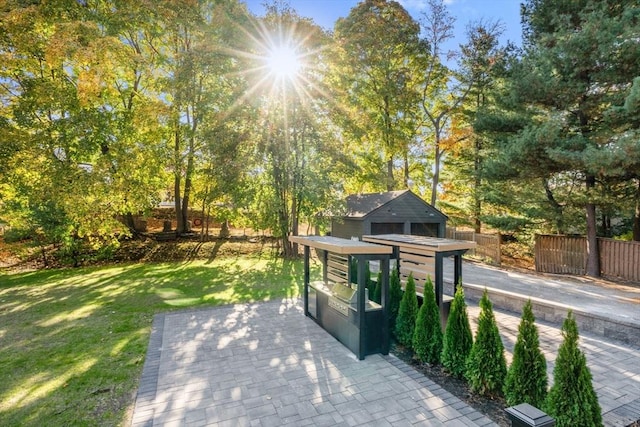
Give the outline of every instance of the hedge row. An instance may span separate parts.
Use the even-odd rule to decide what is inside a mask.
[[[399,278],[394,270],[391,280],[390,307],[399,307],[393,316],[391,328],[398,343],[413,351],[419,360],[425,363],[440,364],[453,376],[465,379],[473,392],[493,398],[504,397],[508,407],[525,402],[542,409],[555,419],[557,427],[572,426],[602,426],[601,410],[592,383],[591,375],[584,355],[578,347],[578,328],[571,310],[562,325],[563,342],[560,346],[553,373],[554,385],[548,391],[547,364],[539,345],[539,337],[530,300],[524,305],[511,365],[507,368],[503,345],[486,288],[481,299],[477,331],[474,341],[471,330],[462,286],[458,286],[453,299],[444,335],[441,328],[439,312],[430,278],[425,286],[423,303],[419,310],[413,277],[409,276],[404,293],[399,288]]]

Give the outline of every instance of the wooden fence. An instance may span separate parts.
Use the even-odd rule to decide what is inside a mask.
[[[549,273],[586,275],[587,254],[585,237],[550,235],[537,235],[535,246],[535,261],[536,271]],[[640,242],[629,242],[603,238],[598,238],[601,275],[605,277],[617,278],[640,282]]]
[[[477,243],[476,248],[469,250],[468,254],[482,257],[490,259],[494,265],[501,265],[501,241],[500,234],[484,234],[466,230],[456,230],[456,228],[447,227],[446,232],[446,237],[450,239],[473,241]]]

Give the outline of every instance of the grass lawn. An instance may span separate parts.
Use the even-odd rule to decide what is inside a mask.
[[[40,271],[16,274],[0,274],[0,426],[94,426],[122,425],[133,404],[145,357],[153,317],[156,313],[188,307],[200,307],[298,296],[301,291],[303,270],[302,263],[245,255],[205,261],[123,265],[107,267]]]

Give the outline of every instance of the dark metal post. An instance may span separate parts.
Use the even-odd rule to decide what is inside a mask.
[[[454,257],[454,294],[457,287],[461,280],[462,264],[462,255],[461,253],[457,253]]]
[[[365,356],[366,330],[365,295],[365,291],[366,285],[365,281],[366,277],[366,268],[365,266],[366,260],[365,256],[360,255],[356,256],[357,264],[357,283],[358,287],[357,292],[357,317],[359,332],[359,343],[358,354],[359,360],[364,360]]]
[[[389,352],[390,343],[389,341],[390,337],[389,324],[389,310],[388,306],[389,300],[389,268],[390,260],[389,256],[383,256],[380,261],[382,274],[381,293],[381,301],[383,317],[382,322],[382,354],[386,356]]]
[[[305,316],[309,316],[308,305],[309,290],[310,272],[309,257],[310,259],[310,248],[307,244],[304,247],[304,281],[303,288],[304,308],[304,312]]]
[[[435,294],[436,300],[438,307],[442,308],[443,296],[443,257],[442,253],[436,252],[435,257]]]

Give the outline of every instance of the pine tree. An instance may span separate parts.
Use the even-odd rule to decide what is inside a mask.
[[[530,299],[524,306],[518,330],[518,336],[515,344],[512,363],[508,371],[505,383],[504,392],[507,404],[511,406],[523,403],[528,403],[537,408],[542,408],[547,392],[547,365],[546,360],[539,347],[539,337]]]
[[[478,320],[478,327],[475,340],[467,361],[467,369],[465,375],[473,392],[489,396],[502,395],[507,369],[504,348],[486,288],[479,304],[481,309]]]
[[[418,310],[418,302],[416,292],[415,281],[412,275],[410,273],[405,286],[405,291],[400,304],[396,324],[396,337],[399,343],[410,349],[412,348],[412,344]]]
[[[443,339],[443,349],[441,357],[441,363],[452,375],[462,378],[466,370],[466,361],[472,348],[473,340],[464,298],[464,292],[460,283],[455,293]]]
[[[574,426],[597,427],[602,426],[602,420],[601,411],[595,391],[593,387],[591,373],[587,365],[585,356],[578,347],[578,328],[573,314],[570,310],[562,326],[563,341],[559,349],[554,370],[554,383],[547,396],[545,410],[550,416],[555,418],[557,427],[570,427]]]
[[[413,347],[416,354],[421,361],[433,364],[439,363],[442,350],[442,345],[443,335],[440,323],[439,309],[437,305],[432,281],[428,277],[424,289],[424,296],[423,303],[418,313],[413,339]]]
[[[399,274],[397,268],[393,268],[390,276],[389,295],[388,307],[389,319],[389,329],[395,336],[395,326],[401,300],[403,296],[403,292],[400,283]]]

